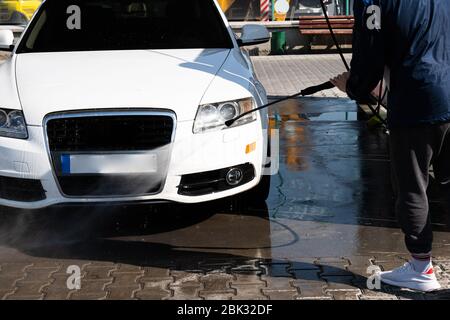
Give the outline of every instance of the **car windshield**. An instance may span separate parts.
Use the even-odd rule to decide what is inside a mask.
[[[114,50],[159,49],[208,48],[232,48],[232,44],[230,36],[217,8],[212,0],[60,0],[49,0],[44,3],[28,29],[16,53],[31,52],[79,51]]]

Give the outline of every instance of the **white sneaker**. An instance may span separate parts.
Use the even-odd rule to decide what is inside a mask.
[[[413,266],[410,262],[406,262],[403,266],[393,270],[379,273],[380,279],[384,283],[395,286],[420,291],[427,292],[440,289],[441,287],[436,277],[432,266],[427,270],[423,273],[415,271]]]

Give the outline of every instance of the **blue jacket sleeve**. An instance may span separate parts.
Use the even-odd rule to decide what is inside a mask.
[[[368,103],[374,101],[370,94],[375,88],[383,76],[385,63],[385,42],[382,31],[383,23],[380,0],[355,0],[354,6],[355,24],[353,34],[353,53],[350,76],[347,86],[347,93],[351,99],[355,100],[360,103]]]

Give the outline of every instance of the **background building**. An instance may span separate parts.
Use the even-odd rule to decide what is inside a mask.
[[[231,21],[258,21],[265,20],[264,10],[260,10],[269,2],[269,20],[296,20],[302,15],[322,15],[320,0],[218,0],[227,17]],[[324,0],[327,6],[329,15],[351,15],[354,0]],[[284,4],[279,6],[287,9],[283,19],[283,15],[277,17],[276,13],[273,12],[277,6],[277,1]],[[273,11],[271,7],[275,7]]]

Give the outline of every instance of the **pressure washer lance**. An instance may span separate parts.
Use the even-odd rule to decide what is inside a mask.
[[[233,119],[229,120],[225,122],[225,125],[229,127],[233,125],[235,122],[251,113],[267,108],[275,104],[277,104],[284,101],[295,98],[299,96],[308,96],[327,89],[331,89],[335,87],[330,81],[329,81],[320,85],[314,86],[309,87],[297,93],[269,103],[257,108],[244,113]]]
[[[330,81],[321,84],[316,86],[312,86],[305,89],[295,94],[276,100],[255,109],[253,109],[242,114],[233,119],[226,121],[225,124],[228,127],[232,126],[235,122],[244,117],[250,114],[287,100],[295,98],[301,96],[305,96],[312,95],[316,93],[324,90],[331,89],[335,87]],[[387,126],[386,122],[375,109],[371,104],[367,104],[367,105],[373,114],[373,116],[368,123],[369,127],[373,127],[380,124]],[[378,101],[378,110],[382,104],[380,98]],[[372,97],[375,104],[377,100],[375,97]]]
[[[331,89],[336,87],[329,81],[320,85],[309,87],[305,89],[300,92],[275,101],[269,103],[260,107],[244,113],[233,119],[226,121],[225,124],[228,128],[232,125],[238,120],[246,116],[247,115],[269,107],[275,104],[300,96],[305,96],[313,94],[327,89]],[[377,111],[370,102],[367,106],[371,111],[374,116],[369,120],[368,125],[370,126],[374,126],[378,124],[381,124],[387,128],[387,124],[386,120],[381,117],[379,112],[382,105],[382,84],[380,87],[380,94],[378,98],[371,96],[375,104],[377,104]],[[333,41],[336,47],[344,65],[347,71],[350,71],[350,68],[346,60],[341,47],[338,42],[328,15],[326,7],[324,1],[320,0],[321,7],[331,35]],[[387,106],[382,106],[385,107],[387,110]]]

